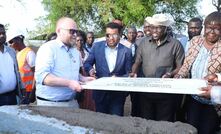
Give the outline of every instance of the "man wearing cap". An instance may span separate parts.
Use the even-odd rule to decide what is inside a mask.
[[[80,82],[84,82],[95,79],[91,77],[85,77],[79,74],[80,68],[82,65],[82,60],[80,52],[74,47],[76,42],[77,30],[77,26],[76,22],[72,19],[68,17],[61,17],[57,22],[56,27],[57,39],[49,41],[41,46],[37,52],[36,61],[35,75],[36,83],[36,91],[37,105],[46,106],[66,107],[75,108],[79,108],[78,102],[75,98],[76,92],[80,92],[82,89]]]
[[[149,38],[151,35],[151,28],[150,21],[149,23],[151,16],[150,18],[149,16],[145,18],[144,23],[143,29],[144,37],[140,38],[141,39],[136,40],[136,44],[138,45],[142,44],[141,43],[144,39],[145,38]]]
[[[17,58],[19,70],[21,76],[22,82],[26,90],[25,95],[25,101],[24,99],[22,103],[27,104],[34,101],[35,99],[35,95],[34,97],[33,95],[31,99],[31,94],[32,92],[34,95],[35,89],[34,78],[35,64],[35,60],[36,56],[34,51],[29,47],[26,47],[24,43],[24,36],[20,34],[13,34],[13,35],[8,37],[8,41],[11,47],[15,49],[17,52]]]
[[[149,16],[145,18],[144,23],[143,29],[145,36],[151,36],[151,28],[149,20],[152,18],[150,17]]]
[[[5,105],[15,105],[17,104],[16,97],[16,92],[21,91],[22,87],[23,89],[20,76],[18,69],[18,66],[16,58],[16,54],[14,50],[11,48],[7,46],[6,39],[6,33],[4,25],[0,24],[0,65],[0,106]],[[17,92],[20,93],[22,92]]]
[[[179,41],[167,35],[167,27],[171,25],[172,21],[164,14],[154,14],[150,20],[151,28],[151,32],[152,36],[149,38],[145,38],[138,47],[136,55],[136,59],[134,64],[132,70],[131,76],[135,76],[139,69],[140,64],[141,65],[144,77],[161,78],[172,78],[180,68],[183,62],[184,56],[184,51]],[[141,117],[148,119],[157,120],[174,121],[174,119],[176,108],[176,103],[177,95],[166,94],[146,93],[140,93],[139,95],[141,110],[140,108],[141,114],[140,112]]]

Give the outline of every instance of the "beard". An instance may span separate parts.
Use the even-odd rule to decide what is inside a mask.
[[[4,44],[6,42],[6,38],[0,38],[0,45]]]
[[[189,38],[190,41],[193,37],[200,35],[199,33],[188,32]]]

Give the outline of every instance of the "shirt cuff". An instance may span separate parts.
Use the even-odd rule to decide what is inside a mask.
[[[221,86],[213,86],[211,90],[211,101],[217,103],[217,104],[221,104]]]
[[[221,82],[221,74],[220,73],[216,73],[216,74],[218,78],[218,82]]]
[[[49,73],[50,72],[45,72],[42,74],[36,79],[37,83],[39,83],[43,85],[43,83],[45,78]]]

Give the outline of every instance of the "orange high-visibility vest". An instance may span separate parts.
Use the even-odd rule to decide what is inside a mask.
[[[19,71],[21,75],[22,82],[26,90],[26,92],[31,92],[33,84],[34,78],[34,72],[32,72],[31,68],[29,69],[24,68],[24,65],[27,64],[26,58],[28,53],[28,52],[32,51],[32,49],[28,47],[25,48],[19,52],[18,51],[17,58],[19,69]]]

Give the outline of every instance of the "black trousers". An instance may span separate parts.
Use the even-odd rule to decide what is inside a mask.
[[[187,123],[191,124],[192,125],[196,128],[197,128],[199,134],[215,134],[216,130],[219,128],[220,120],[216,111],[213,105],[211,105],[203,104],[199,102],[191,97],[187,104]]]
[[[0,106],[7,105],[16,105],[17,103],[15,90],[13,91],[11,91],[6,93],[0,94]]]
[[[143,118],[159,121],[169,121],[173,122],[175,118],[176,108],[177,110],[176,98],[174,97],[169,98],[164,95],[157,94],[159,95],[153,94],[149,94],[148,96],[144,95],[140,95],[140,116]],[[149,95],[153,97],[148,97]],[[157,97],[154,97],[155,96]]]
[[[135,92],[131,92],[130,94],[131,104],[131,116],[139,117],[140,115],[140,104],[139,97],[139,93]]]
[[[114,115],[123,116],[124,110],[124,106],[126,98],[126,96],[124,97],[119,97],[113,96],[109,94],[108,94],[104,97],[103,101],[99,102],[98,103],[95,99],[95,102],[96,112],[98,112]]]

